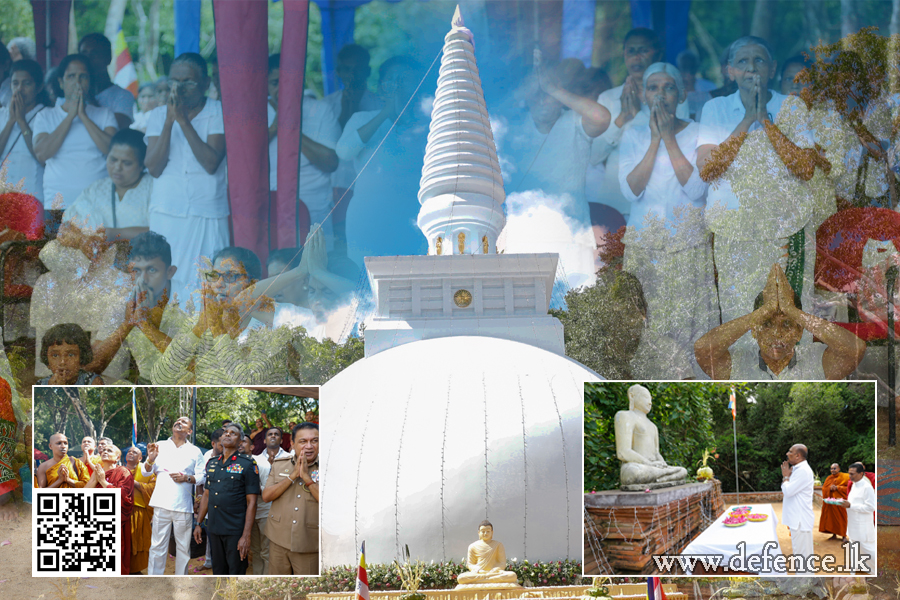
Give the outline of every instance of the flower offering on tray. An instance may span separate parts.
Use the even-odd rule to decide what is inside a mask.
[[[736,527],[741,526],[746,524],[747,520],[746,516],[730,516],[723,520],[723,524],[728,527]]]
[[[759,513],[747,514],[747,520],[755,522],[761,522],[767,520],[768,514]]]

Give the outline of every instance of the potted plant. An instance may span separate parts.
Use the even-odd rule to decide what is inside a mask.
[[[419,586],[425,572],[425,564],[420,560],[410,562],[410,554],[408,545],[404,545],[404,561],[401,563],[395,560],[394,565],[402,584],[402,588],[408,593],[401,595],[401,600],[425,600],[426,596],[422,593],[418,592]]]

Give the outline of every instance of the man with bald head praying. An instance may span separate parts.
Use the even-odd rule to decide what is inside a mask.
[[[786,454],[787,460],[782,463],[781,468],[783,479],[781,487],[783,494],[782,523],[790,528],[792,553],[803,558],[803,563],[793,563],[793,571],[798,572],[807,571],[806,559],[813,554],[813,540],[812,531],[814,523],[813,501],[814,475],[807,461],[808,449],[804,444],[794,444]]]

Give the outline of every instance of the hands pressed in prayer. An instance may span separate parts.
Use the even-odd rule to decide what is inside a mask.
[[[642,82],[634,76],[628,76],[624,85],[622,92],[621,101],[622,109],[619,117],[617,123],[620,127],[631,120],[640,112],[642,104],[641,98],[642,90]],[[621,119],[621,124],[618,123]]]
[[[657,100],[651,109],[651,115],[650,119],[651,125],[651,138],[655,122],[658,138],[665,142],[672,142],[675,138],[675,120],[674,116],[660,106],[659,99],[657,95]]]
[[[783,477],[790,477],[792,472],[792,468],[789,462],[785,461],[781,464],[781,469]]]

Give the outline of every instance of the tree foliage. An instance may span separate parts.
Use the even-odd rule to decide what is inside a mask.
[[[86,435],[110,437],[120,447],[130,446],[132,435],[132,390],[134,390],[137,407],[137,438],[140,443],[167,438],[175,421],[181,415],[191,416],[192,392],[197,390],[197,411],[195,427],[196,445],[208,449],[211,434],[226,418],[240,423],[248,433],[264,411],[272,424],[286,429],[289,421],[304,422],[307,411],[318,411],[318,400],[242,388],[222,387],[148,387],[98,386],[77,388],[53,387],[35,388],[35,446],[47,453],[50,434],[60,432],[68,435],[73,454],[77,455],[81,439]]]
[[[875,457],[875,419],[874,384],[863,382],[741,383],[688,382],[666,383],[642,382],[654,400],[649,417],[659,428],[660,452],[669,464],[684,466],[693,476],[704,449],[710,449],[715,459],[710,464],[725,491],[735,491],[734,431],[737,430],[738,471],[743,491],[775,491],[780,488],[781,476],[780,466],[790,445],[802,442],[809,450],[809,465],[824,479],[832,463],[838,462],[845,472],[851,462],[861,461],[872,469]],[[585,385],[585,487],[587,491],[618,488],[619,461],[616,457],[614,423],[615,412],[628,409],[627,389],[632,383],[607,382]],[[736,419],[733,423],[728,405],[732,385],[736,388]]]
[[[743,491],[770,491],[779,489],[781,480],[780,464],[785,460],[785,454],[792,445],[798,443],[806,445],[809,451],[808,461],[812,470],[824,479],[832,463],[838,463],[845,472],[851,462],[861,461],[872,469],[875,457],[874,384],[857,382],[824,382],[782,383],[749,383],[738,392],[736,427],[738,438],[738,467]],[[712,465],[725,491],[735,491],[734,440],[730,413],[726,411],[725,417],[716,420],[715,426],[718,460]]]

